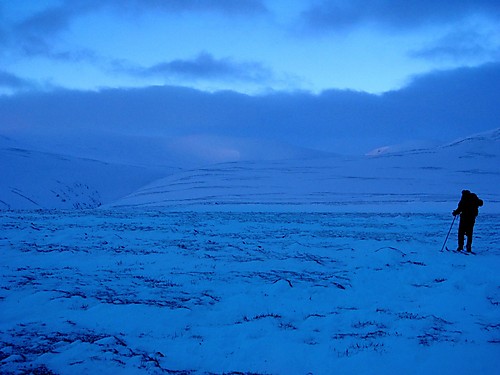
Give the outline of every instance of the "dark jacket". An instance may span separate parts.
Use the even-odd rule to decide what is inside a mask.
[[[456,210],[452,211],[454,215],[460,214],[462,218],[474,219],[478,214],[478,207],[483,206],[483,201],[477,197],[477,195],[467,190],[463,190],[461,199]]]

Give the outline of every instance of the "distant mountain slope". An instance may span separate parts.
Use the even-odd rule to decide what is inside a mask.
[[[435,210],[450,209],[460,197],[460,191],[465,188],[475,191],[486,201],[484,210],[499,210],[500,206],[500,139],[500,128],[491,132],[474,136],[437,148],[354,158],[338,157],[269,161],[224,163],[205,168],[182,172],[157,181],[114,203],[112,207],[168,207],[172,209],[200,207],[234,208],[258,205],[262,208],[274,206],[322,209],[389,210]]]
[[[0,209],[24,209],[57,208],[69,209],[78,208],[94,208],[113,201],[132,192],[141,186],[149,182],[165,175],[165,171],[123,165],[103,163],[94,160],[70,157],[20,148],[18,144],[5,137],[0,137]]]
[[[180,137],[169,139],[108,133],[88,134],[79,135],[69,133],[55,135],[43,134],[38,137],[32,136],[14,140],[0,134],[0,209],[75,208],[93,208],[112,202],[129,194],[148,183],[186,168],[223,161],[246,160],[257,157],[261,160],[271,160],[295,157],[301,158],[326,155],[326,153],[294,147],[283,144],[257,139],[243,139],[231,137],[212,137],[200,135],[188,137]]]

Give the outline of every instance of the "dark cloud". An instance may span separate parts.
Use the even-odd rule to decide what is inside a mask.
[[[211,54],[204,52],[193,59],[189,60],[178,59],[168,62],[160,63],[147,68],[125,68],[123,71],[142,76],[180,77],[195,80],[216,80],[245,81],[254,82],[268,80],[272,78],[272,72],[261,64],[254,62],[237,62],[232,59],[227,58],[219,59],[214,58]]]
[[[11,89],[26,89],[33,88],[33,84],[29,81],[25,79],[19,77],[13,74],[7,72],[1,71],[0,72],[0,88]]]
[[[261,0],[240,0],[236,1],[232,0],[171,0],[167,1],[159,0],[128,0],[124,2],[130,4],[130,5],[144,9],[148,9],[163,10],[169,12],[177,12],[204,11],[217,12],[230,15],[239,14],[247,15],[252,14],[261,14],[267,12],[267,8]],[[108,3],[117,5],[119,7],[123,6],[124,1],[118,0],[107,0]]]
[[[89,51],[63,52],[54,50],[54,39],[62,32],[68,29],[74,19],[92,13],[103,11],[111,11],[118,14],[126,13],[135,15],[153,11],[169,13],[210,12],[228,16],[240,15],[245,16],[253,16],[266,13],[267,9],[261,0],[170,0],[166,1],[162,0],[66,0],[61,3],[44,9],[15,22],[3,20],[0,13],[0,20],[5,27],[0,27],[0,45],[14,49],[25,55],[32,56],[39,55],[61,60],[67,59],[73,61],[80,59],[85,61],[93,53]]]
[[[498,93],[500,89],[500,63],[489,63],[477,68],[464,68],[448,71],[440,71],[421,76],[415,78],[412,84],[401,90],[388,93],[382,97],[394,108],[394,121],[400,118],[399,122],[410,121],[416,134],[447,135],[453,138],[463,135],[499,127],[500,106],[498,106]]]
[[[408,0],[404,1],[394,0],[373,0],[369,1],[359,0],[324,0],[306,9],[302,14],[302,20],[307,27],[317,30],[340,30],[363,24],[373,24],[393,28],[412,28],[428,24],[453,22],[471,16],[480,15],[500,19],[500,2],[496,0],[455,0],[451,2],[431,0]]]
[[[24,56],[42,56],[60,60],[80,61],[84,55],[92,54],[88,51],[83,51],[73,52],[56,50],[54,46],[59,33],[67,29],[75,17],[82,15],[95,9],[92,5],[94,1],[90,0],[87,2],[75,0],[74,2],[68,3],[63,3],[57,6],[49,7],[18,20],[9,19],[9,20],[4,19],[3,28],[0,32],[0,41],[3,41],[4,48]]]
[[[79,16],[105,9],[121,12],[133,12],[162,11],[169,13],[190,12],[212,12],[230,15],[238,14],[247,15],[253,15],[267,12],[266,8],[262,2],[258,0],[170,0],[166,1],[162,0],[66,0],[60,4],[43,10],[32,15],[18,24],[19,30],[44,34],[53,34],[65,29],[68,27],[73,19]]]
[[[430,60],[445,60],[460,61],[464,59],[471,60],[497,60],[500,56],[500,48],[495,44],[493,36],[473,30],[456,30],[435,41],[435,42],[421,49],[410,51],[410,56]]]
[[[76,16],[92,9],[91,7],[85,7],[81,6],[81,2],[77,1],[72,5],[69,3],[45,9],[32,15],[16,24],[16,30],[28,35],[32,35],[36,34],[43,35],[52,35],[68,27],[72,18]]]
[[[3,127],[10,130],[9,136],[16,131],[57,134],[61,132],[88,133],[105,130],[130,134],[176,136],[187,136],[193,134],[260,138],[335,152],[364,152],[379,146],[419,139],[446,141],[498,127],[500,108],[497,103],[500,86],[500,64],[490,64],[477,68],[466,68],[445,72],[438,72],[418,77],[406,88],[378,95],[350,91],[332,90],[316,95],[308,93],[274,93],[265,95],[251,96],[230,92],[207,93],[191,89],[164,86],[125,90],[117,89],[88,92],[63,90],[48,92],[26,92],[7,97],[0,97],[0,135]]]

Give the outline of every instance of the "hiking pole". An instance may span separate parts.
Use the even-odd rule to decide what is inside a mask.
[[[444,249],[449,236],[455,221],[456,217],[455,215],[454,217],[449,230],[446,237],[442,247],[440,251],[442,252]]]

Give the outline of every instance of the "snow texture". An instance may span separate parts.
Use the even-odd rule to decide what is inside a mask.
[[[497,373],[500,363],[500,200],[499,129],[431,149],[400,150],[387,148],[363,157],[324,157],[225,163],[178,172],[59,155],[30,149],[0,136],[0,318],[0,374],[371,374],[375,373],[444,374]],[[485,201],[475,224],[474,255],[441,250],[452,221],[451,213],[466,187]],[[457,222],[446,245],[455,249]]]
[[[207,212],[99,211],[42,211],[1,213],[0,372],[4,374],[30,372],[67,374],[80,373],[180,374],[227,373],[286,374],[436,373],[447,374],[496,373],[500,356],[500,286],[499,215],[481,214],[476,225],[475,256],[439,250],[450,223],[450,215],[411,214]]]

